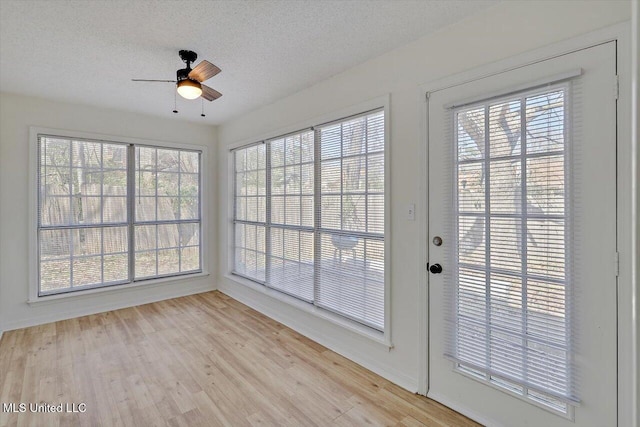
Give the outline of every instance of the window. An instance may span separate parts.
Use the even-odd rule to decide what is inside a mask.
[[[200,270],[200,154],[196,152],[150,147],[135,147],[135,197],[133,209],[135,213],[134,230],[135,252],[134,279],[151,278],[184,273]]]
[[[385,143],[384,110],[377,110],[233,150],[234,178],[234,252],[233,273],[379,330],[384,331],[385,297],[384,260],[384,161]]]
[[[268,146],[270,170],[270,223],[268,239],[269,255],[269,286],[309,302],[314,300],[314,149],[314,131],[308,131],[269,141]]]
[[[235,176],[234,180],[235,186],[234,220],[235,224],[235,273],[263,283],[266,277],[266,206],[267,201],[266,160],[266,148],[265,144],[261,144],[239,150],[234,152]]]
[[[567,412],[567,404],[575,401],[572,379],[570,313],[571,286],[568,260],[570,237],[569,201],[571,197],[567,176],[569,144],[565,115],[568,92],[565,85],[462,107],[453,112],[457,162],[456,177],[457,197],[456,212],[457,258],[453,342],[450,354],[462,371],[561,412]]]
[[[131,283],[138,280],[201,272],[200,217],[200,152],[44,135],[38,135],[38,295],[42,296],[105,286]]]

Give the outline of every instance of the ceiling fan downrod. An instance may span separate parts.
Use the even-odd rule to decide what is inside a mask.
[[[195,62],[197,58],[197,54],[195,52],[187,50],[180,50],[179,55],[183,62],[185,62],[186,68],[177,70],[177,81],[181,81],[189,78],[188,76],[192,69],[191,67],[191,63]]]

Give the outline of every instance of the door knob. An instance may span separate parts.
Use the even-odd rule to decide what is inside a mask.
[[[429,268],[430,272],[434,274],[440,274],[442,271],[443,270],[441,265],[437,263],[432,265]]]

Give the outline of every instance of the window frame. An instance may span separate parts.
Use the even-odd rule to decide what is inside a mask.
[[[386,94],[367,101],[272,131],[266,132],[258,136],[238,141],[227,146],[227,159],[225,176],[227,180],[226,193],[227,210],[226,215],[227,225],[226,264],[224,277],[237,284],[242,285],[276,300],[363,336],[388,348],[392,348],[391,319],[392,314],[390,281],[391,273],[391,244],[392,238],[391,219],[391,134],[390,95]],[[384,152],[384,230],[384,330],[380,331],[344,316],[317,306],[234,273],[234,196],[235,192],[234,171],[234,150],[297,133],[312,128],[318,128],[332,122],[337,122],[369,112],[380,109],[384,114],[384,135],[385,141]]]
[[[207,146],[156,140],[151,140],[96,133],[30,126],[29,133],[29,260],[28,284],[29,289],[27,302],[31,304],[58,299],[78,297],[95,293],[122,291],[136,287],[180,281],[191,280],[209,275],[208,255],[209,251],[207,235],[208,231],[208,215],[204,208],[207,204],[208,185],[207,180]],[[200,269],[191,273],[181,273],[150,278],[134,279],[112,284],[88,285],[82,289],[53,293],[41,294],[40,289],[39,266],[39,226],[38,219],[39,197],[39,136],[54,136],[70,139],[74,139],[134,146],[129,152],[129,156],[134,152],[136,146],[192,151],[196,151],[200,153],[199,187],[200,185],[199,204],[200,230]],[[130,218],[128,222],[129,226],[135,224],[135,218]],[[129,191],[133,191],[134,186],[129,183]],[[127,175],[131,173],[127,164]]]
[[[525,87],[500,95],[475,98],[468,102],[462,101],[459,106],[450,105],[451,148],[454,161],[453,171],[454,215],[452,234],[457,242],[459,238],[459,219],[470,213],[460,213],[458,189],[458,180],[459,166],[467,164],[483,164],[483,171],[493,163],[508,160],[519,161],[523,170],[530,170],[527,160],[549,158],[561,155],[563,167],[564,212],[560,214],[543,214],[544,217],[562,217],[565,250],[564,261],[564,279],[538,273],[523,272],[521,277],[512,271],[501,272],[500,268],[479,270],[491,274],[523,278],[523,289],[527,289],[528,280],[558,280],[564,287],[565,342],[567,355],[564,359],[566,363],[567,393],[572,396],[561,397],[553,392],[528,384],[526,378],[520,381],[510,378],[503,373],[490,371],[485,367],[474,366],[471,362],[463,361],[456,356],[444,355],[451,361],[453,371],[461,375],[505,393],[564,418],[573,420],[575,406],[580,406],[580,401],[572,394],[576,392],[573,377],[580,375],[574,362],[575,354],[575,328],[574,321],[575,313],[572,308],[574,296],[574,270],[572,261],[574,224],[573,213],[573,196],[574,189],[572,160],[574,155],[574,130],[572,113],[574,106],[574,83],[570,80],[563,80],[542,86]],[[511,101],[520,103],[520,119],[527,114],[526,105],[527,99],[549,94],[555,92],[563,92],[563,129],[564,147],[560,150],[554,150],[529,153],[526,148],[528,136],[520,142],[522,151],[518,154],[492,156],[489,151],[489,134],[485,136],[487,153],[476,159],[458,159],[459,142],[458,137],[457,117],[459,113],[480,108],[485,109],[486,130],[489,128],[489,110],[492,106]],[[456,289],[451,291],[455,306],[455,312],[449,314],[456,324],[458,319],[459,277],[458,242],[451,251],[456,261],[453,274],[456,278]],[[506,214],[503,218],[518,218],[525,224],[532,217],[524,207],[520,213]],[[468,217],[484,216],[485,221],[501,217],[486,207],[482,213],[472,214]],[[525,243],[523,247],[522,264],[525,269],[529,260]],[[457,347],[458,341],[457,332],[450,332],[452,341],[451,345]],[[483,192],[490,188],[490,177],[484,176]],[[524,177],[524,184],[524,194],[527,194],[528,178]],[[491,328],[490,323],[485,323],[487,337]],[[528,353],[525,347],[523,354],[523,367]],[[463,268],[475,270],[475,266],[463,265]],[[490,257],[489,243],[486,244],[487,257]],[[527,127],[523,124],[521,132],[526,132]],[[527,303],[527,299],[520,301],[523,306]],[[544,403],[543,398],[554,399]],[[530,392],[536,393],[541,396],[537,398]],[[489,316],[491,309],[485,309]],[[528,228],[522,226],[523,233]],[[485,196],[490,199],[490,193]],[[490,346],[486,351],[491,352]]]

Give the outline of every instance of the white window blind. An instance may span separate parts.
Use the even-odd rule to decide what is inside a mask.
[[[134,280],[200,271],[200,196],[199,153],[179,150],[156,149],[112,142],[83,140],[54,136],[39,135],[38,140],[38,258],[39,295],[62,293],[96,287],[130,283]],[[132,162],[135,149],[135,170]]]
[[[314,299],[314,132],[310,130],[304,132],[268,141],[269,163],[270,203],[268,203],[270,223],[268,237],[269,253],[268,257],[269,271],[268,286],[310,302]]]
[[[134,205],[135,219],[134,223],[135,235],[135,279],[168,276],[200,270],[200,156],[198,152],[141,146],[135,148],[135,201]]]
[[[379,330],[384,330],[384,150],[385,146],[384,111],[377,110],[335,122],[234,150],[234,225],[235,243],[234,273],[264,284],[270,287]]]
[[[384,115],[380,112],[318,127],[318,140],[320,147],[320,205],[318,223],[320,260],[317,299],[318,305],[381,329],[384,323]]]
[[[562,412],[577,401],[572,363],[571,306],[571,281],[569,264],[571,220],[569,206],[572,195],[569,183],[568,158],[570,143],[567,123],[568,85],[554,87],[461,107],[454,110],[456,225],[457,242],[453,292],[452,331],[448,354],[464,372]]]
[[[266,206],[267,202],[266,153],[266,145],[261,143],[253,146],[234,151],[234,229],[235,241],[234,272],[245,277],[264,283],[266,276]]]

